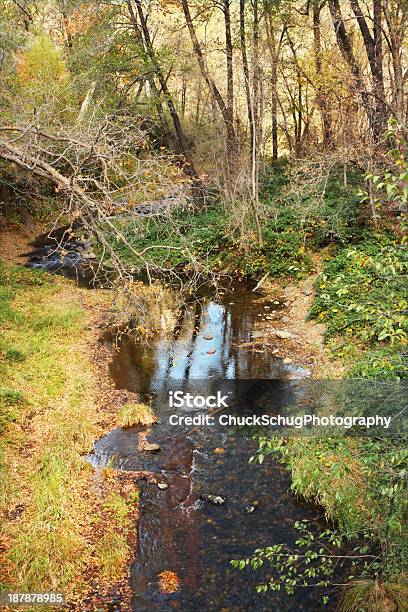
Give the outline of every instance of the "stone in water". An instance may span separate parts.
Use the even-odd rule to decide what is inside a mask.
[[[152,443],[147,443],[143,446],[143,450],[149,452],[156,452],[161,450],[160,446],[158,444]]]

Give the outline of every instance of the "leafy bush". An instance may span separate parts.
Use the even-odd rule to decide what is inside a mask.
[[[310,247],[317,248],[323,246],[329,241],[334,240],[338,243],[343,244],[359,240],[366,224],[362,223],[360,186],[363,177],[357,169],[349,168],[347,172],[347,185],[344,184],[343,168],[337,165],[327,168],[327,161],[305,162],[292,165],[280,164],[267,172],[261,183],[260,198],[265,207],[268,219],[275,231],[300,231],[304,240]]]
[[[408,337],[408,318],[407,314],[408,300],[405,286],[402,280],[408,271],[408,252],[405,246],[394,243],[383,246],[370,242],[340,251],[338,256],[329,262],[316,284],[317,296],[311,312],[311,317],[327,323],[327,337],[341,333],[350,339],[356,339],[368,346],[381,342],[395,346],[401,344],[405,345]]]
[[[408,354],[400,352],[394,352],[390,349],[382,349],[365,352],[356,363],[349,372],[349,376],[353,378],[365,378],[382,380],[399,378],[400,379],[408,378]]]
[[[408,532],[407,528],[408,506],[406,473],[408,466],[408,452],[405,441],[342,437],[319,438],[313,437],[271,438],[260,436],[257,454],[251,459],[262,464],[267,455],[275,455],[291,472],[293,491],[304,498],[323,507],[327,518],[337,526],[337,540],[356,541],[353,556],[358,563],[359,553],[363,553],[362,561],[371,556],[370,564],[360,566],[361,577],[374,579],[381,574],[383,580],[393,584],[408,568]],[[266,584],[260,586],[260,593],[270,589],[284,588],[289,594],[310,578],[319,578],[321,586],[328,586],[332,568],[327,547],[322,550],[304,551],[305,544],[315,546],[319,538],[306,530],[307,541],[301,539],[296,542],[297,550],[285,551],[280,543],[269,548],[256,550],[251,558],[234,562],[235,567],[243,568],[249,564],[256,570],[265,560],[275,572]],[[308,564],[320,557],[319,567],[313,567],[313,573],[308,573]],[[295,568],[290,571],[292,560],[296,560]],[[306,570],[302,565],[305,561]]]

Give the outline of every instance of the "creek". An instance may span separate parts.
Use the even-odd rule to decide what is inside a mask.
[[[308,372],[292,365],[286,366],[256,339],[255,322],[275,315],[284,305],[251,290],[247,284],[239,283],[214,297],[209,292],[194,300],[187,300],[172,333],[161,332],[148,343],[138,343],[127,336],[121,338],[110,367],[110,376],[116,387],[137,393],[154,408],[159,421],[147,434],[148,442],[161,445],[158,453],[140,452],[140,436],[146,427],[116,428],[95,442],[89,461],[96,467],[112,466],[124,470],[146,470],[157,473],[169,486],[164,490],[153,484],[141,483],[140,520],[138,527],[138,544],[131,570],[132,607],[136,612],[181,610],[187,612],[205,609],[221,612],[267,612],[316,612],[329,609],[321,603],[322,591],[318,589],[302,589],[292,597],[279,590],[259,596],[254,588],[268,576],[268,567],[254,571],[250,568],[240,571],[231,566],[230,559],[242,559],[258,548],[280,543],[292,545],[299,535],[293,526],[295,521],[307,519],[317,531],[326,525],[318,509],[297,499],[290,491],[290,476],[276,460],[268,459],[261,465],[248,463],[257,446],[249,430],[241,427],[202,426],[170,425],[170,414],[195,416],[196,407],[169,407],[169,390],[180,390],[203,394],[244,381],[239,404],[227,411],[241,415],[246,401],[256,412],[256,398],[265,379],[275,407],[282,404],[294,381],[308,376]],[[75,243],[69,243],[65,260],[45,244],[33,256],[31,265],[72,275],[79,260]],[[160,574],[173,571],[180,581],[180,588],[171,594],[160,588]],[[210,502],[208,496],[221,496],[226,502],[219,505]],[[108,334],[103,342],[113,343]]]

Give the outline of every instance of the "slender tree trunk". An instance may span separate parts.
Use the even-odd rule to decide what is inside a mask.
[[[375,93],[376,131],[376,139],[379,143],[384,137],[384,133],[386,129],[389,114],[386,102],[386,98],[384,82],[383,67],[383,39],[382,0],[373,0],[374,25],[373,28],[374,55],[374,61],[375,69],[372,75],[373,79],[373,88]]]
[[[269,11],[267,6],[265,7],[266,21],[266,28],[267,42],[271,58],[271,107],[272,129],[272,158],[276,160],[278,157],[278,78],[278,66],[281,47],[286,29],[286,25],[283,26],[278,43],[270,10]]]
[[[196,96],[196,102],[195,119],[195,123],[198,124],[200,119],[201,102],[202,96],[202,78],[198,79],[198,88]]]
[[[400,124],[404,122],[405,115],[404,92],[404,77],[402,63],[402,44],[405,32],[404,21],[406,24],[406,17],[400,17],[401,23],[395,23],[398,19],[391,14],[388,0],[383,0],[383,7],[384,15],[388,30],[388,41],[392,60],[393,72],[392,89],[393,87],[393,113]]]
[[[98,81],[94,80],[88,89],[84,99],[81,105],[80,111],[79,111],[77,119],[77,123],[80,124],[84,119],[90,106],[91,102],[97,86],[97,82]]]
[[[251,107],[251,115],[253,123],[253,128],[251,131],[252,140],[251,145],[251,175],[252,193],[251,202],[257,233],[258,245],[262,245],[262,232],[261,223],[259,217],[259,147],[261,130],[260,101],[260,77],[259,54],[259,23],[258,0],[253,0],[252,4],[253,12],[252,40],[253,50],[253,57],[252,80],[253,84],[252,93],[250,97]]]
[[[245,0],[240,0],[240,41],[242,62],[243,66],[244,80],[247,107],[248,121],[250,133],[250,158],[252,161],[252,149],[254,140],[255,122],[253,112],[252,98],[251,94],[250,77],[246,41],[245,12]]]
[[[183,71],[182,80],[181,103],[181,112],[183,119],[185,115],[186,106],[187,90],[187,85],[186,76],[184,72]]]
[[[253,95],[254,115],[256,139],[256,146],[258,146],[261,132],[260,101],[260,81],[261,75],[259,57],[259,7],[258,0],[253,0],[252,5],[253,3]]]
[[[150,93],[152,94],[157,113],[160,121],[163,133],[167,143],[167,145],[170,150],[178,149],[174,135],[171,130],[165,114],[159,91],[153,77],[150,73],[145,81],[146,88],[150,87]],[[147,64],[149,60],[149,56],[147,52],[145,43],[139,29],[135,12],[134,12],[131,0],[127,0],[127,5],[131,22],[138,46]]]
[[[170,115],[172,119],[177,136],[181,151],[185,159],[185,164],[183,168],[186,174],[198,179],[198,175],[194,165],[190,150],[186,140],[182,126],[165,78],[162,70],[155,53],[147,24],[146,16],[143,11],[141,0],[134,0],[138,13],[145,44],[145,48],[153,67],[154,72],[158,80],[169,110]],[[131,0],[127,0],[128,6],[131,5]]]
[[[277,81],[277,63],[273,62],[272,64],[271,83],[271,107],[272,129],[272,156],[273,160],[277,160],[279,151],[278,150],[278,104]]]
[[[370,67],[372,86],[372,95],[373,99],[371,103],[372,111],[372,126],[375,142],[379,143],[383,137],[387,119],[387,108],[385,100],[385,92],[383,72],[383,51],[382,40],[383,36],[382,27],[382,0],[373,0],[373,34],[371,34],[370,29],[364,16],[358,0],[350,0],[351,5],[360,29]]]
[[[232,129],[227,131],[231,136],[234,132],[234,78],[233,71],[233,50],[231,26],[230,0],[223,0],[223,9],[225,24],[226,54],[227,93],[227,111],[228,121]],[[235,142],[230,142],[228,148],[230,151],[234,146]]]
[[[295,145],[296,155],[300,155],[302,147],[302,133],[303,111],[303,94],[302,73],[299,66],[297,55],[294,43],[288,33],[288,40],[291,49],[296,70],[297,92],[290,95],[290,87],[288,87],[288,92],[291,97],[293,110],[292,111],[295,129]]]
[[[316,93],[316,100],[320,111],[323,129],[323,143],[326,148],[330,148],[332,145],[332,132],[329,102],[323,84],[321,49],[321,31],[320,14],[322,6],[321,4],[321,0],[313,0],[313,21],[314,43],[315,66],[317,78]]]
[[[252,96],[254,124],[252,154],[252,171],[253,197],[257,206],[258,200],[259,165],[259,151],[261,132],[260,99],[260,75],[259,52],[259,9],[258,0],[252,0],[253,12],[253,98]]]
[[[361,97],[371,130],[374,134],[375,121],[374,123],[372,104],[366,86],[362,71],[353,52],[351,41],[346,29],[339,2],[339,0],[328,0],[329,8],[336,36],[337,41],[341,54],[348,65],[354,78],[355,86],[356,90]]]
[[[212,96],[216,103],[222,115],[226,130],[227,138],[227,157],[231,155],[236,144],[236,136],[234,126],[231,120],[229,109],[207,68],[203,53],[198,39],[191,15],[188,0],[181,0],[183,11],[193,47],[194,52],[196,56],[202,76],[209,88]]]

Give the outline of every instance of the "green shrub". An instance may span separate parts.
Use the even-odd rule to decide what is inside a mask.
[[[408,378],[408,354],[400,352],[394,352],[389,349],[382,349],[365,352],[356,363],[349,372],[349,376],[353,378],[365,378],[382,380],[387,379],[396,379],[394,378],[404,379]]]
[[[355,247],[342,250],[339,255],[329,262],[316,284],[317,296],[311,311],[311,317],[327,323],[327,338],[340,333],[348,338],[358,339],[368,347],[381,342],[395,346],[406,343],[408,336],[408,318],[407,314],[408,300],[405,285],[401,280],[408,271],[408,252],[405,246],[396,244],[383,246],[368,242]]]
[[[22,393],[17,390],[5,387],[7,388],[0,388],[0,405],[7,406],[16,406],[24,403],[25,399]]]

